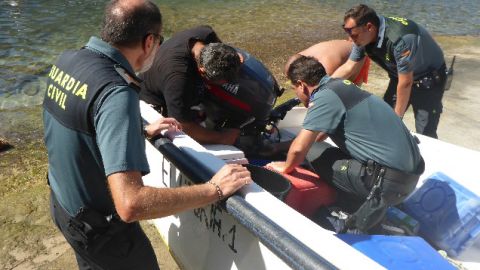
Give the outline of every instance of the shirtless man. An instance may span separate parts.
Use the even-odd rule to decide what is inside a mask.
[[[348,40],[331,40],[329,41],[321,42],[314,45],[290,57],[285,66],[285,74],[292,62],[299,58],[300,55],[313,57],[319,61],[324,67],[327,75],[333,74],[337,68],[344,64],[348,59],[352,49],[353,42]],[[349,79],[356,84],[360,85],[363,83],[367,83],[369,66],[370,64],[370,59],[366,58],[362,60],[363,66],[359,73],[352,75]]]

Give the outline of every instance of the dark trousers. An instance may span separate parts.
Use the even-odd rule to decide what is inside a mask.
[[[76,222],[63,208],[57,201],[53,192],[51,192],[50,201],[50,208],[53,221],[62,233],[67,241],[74,250],[79,269],[159,269],[155,254],[150,242],[141,228],[138,222],[128,224],[124,223],[116,228],[106,228],[105,232],[101,234],[95,234],[85,231],[89,229],[79,230],[75,226]]]
[[[443,108],[442,101],[446,80],[446,75],[444,67],[439,70],[437,75],[423,79],[422,82],[414,82],[409,101],[409,106],[411,103],[414,114],[416,132],[433,138],[438,138],[437,129]],[[398,78],[390,77],[390,81],[387,90],[384,95],[383,99],[393,108],[396,102],[396,93],[398,81]]]
[[[378,183],[378,168],[370,168],[342,152],[339,148],[331,146],[330,144],[324,142],[313,144],[307,155],[307,160],[320,177],[334,186],[338,191],[338,205],[348,212],[352,213],[347,221],[345,229],[357,229],[365,233],[382,221],[387,211],[388,207],[396,205],[402,202],[415,188],[419,177],[395,179],[384,177]],[[377,183],[379,189],[372,190]]]

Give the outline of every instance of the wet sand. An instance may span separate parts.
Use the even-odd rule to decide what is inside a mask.
[[[70,269],[76,267],[76,262],[72,251],[51,222],[48,211],[48,191],[44,178],[46,170],[46,156],[42,141],[40,108],[29,108],[26,112],[21,109],[14,111],[2,111],[0,136],[5,138],[16,147],[0,154],[0,175],[3,183],[0,189],[0,197],[4,203],[0,207],[0,269]],[[456,55],[455,73],[452,88],[444,95],[444,108],[438,132],[441,140],[480,151],[480,145],[476,139],[480,137],[480,62],[480,37],[436,37],[445,52],[447,61],[451,61],[451,56]],[[260,55],[262,60],[272,71],[282,85],[289,86],[280,71],[287,56],[312,44],[311,40],[298,43],[279,46],[268,51],[262,47],[254,47],[254,41],[244,40],[241,47],[255,55]],[[142,221],[144,227],[155,248],[161,269],[178,269],[167,248],[152,225]],[[378,67],[373,67],[369,83],[364,88],[381,96],[387,84],[386,75]],[[405,121],[410,129],[414,129],[412,112],[407,112]],[[293,95],[291,91],[282,98]]]

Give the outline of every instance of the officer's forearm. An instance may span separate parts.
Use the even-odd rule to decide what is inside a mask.
[[[347,78],[349,80],[353,82],[354,82],[357,77],[362,69],[363,66],[365,62],[366,58],[365,56],[364,58],[359,61],[352,70],[352,71]]]
[[[338,68],[334,72],[331,77],[336,78],[348,79],[352,77],[353,77],[354,74],[358,74],[361,68],[363,62],[356,62],[349,59],[349,60]]]
[[[294,168],[302,163],[305,158],[306,154],[306,152],[304,153],[301,149],[293,148],[291,147],[288,153],[286,163],[285,161],[285,166],[284,173],[288,173],[292,172]]]
[[[413,76],[409,76],[409,74],[405,74],[407,75],[399,75],[399,78],[397,86],[397,97],[395,106],[394,110],[397,115],[402,118],[408,106],[412,88],[413,82]]]
[[[351,77],[353,73],[353,70],[349,67],[345,65],[347,64],[343,64],[343,65],[336,69],[334,73],[331,76],[331,77],[336,78],[340,78],[345,79]]]
[[[320,133],[306,130],[302,130],[295,139],[292,143],[290,147],[287,155],[287,159],[285,165],[285,172],[288,173],[292,171],[295,167],[301,164],[304,160],[308,151],[315,140],[319,134]]]
[[[198,208],[218,200],[218,195],[215,187],[209,184],[205,184],[174,188],[156,188],[143,185],[140,173],[135,171],[123,172],[113,174],[108,177],[108,181],[115,207],[117,212],[122,220],[126,222],[132,222],[140,220],[157,218],[167,216],[184,210]]]

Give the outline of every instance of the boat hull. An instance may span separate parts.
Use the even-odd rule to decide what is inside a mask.
[[[341,240],[331,232],[322,228],[264,190],[255,183],[241,189],[238,194],[227,200],[225,204],[215,204],[158,219],[152,221],[182,269],[329,269],[385,269],[384,267]],[[417,189],[433,173],[441,171],[457,180],[461,178],[461,184],[466,186],[476,194],[480,194],[480,182],[474,172],[462,170],[460,165],[476,166],[480,160],[480,153],[419,135],[421,153],[426,161],[426,169],[420,180]],[[197,183],[199,179],[190,179],[156,148],[147,142],[146,151],[151,171],[149,175],[144,176],[144,184],[160,188],[189,185]],[[232,155],[229,151],[220,153],[212,152],[182,133],[166,134],[183,155],[193,159],[213,173],[230,160],[244,161],[245,157]],[[305,112],[302,108],[294,108],[278,126],[281,130],[283,139],[294,138],[300,128]],[[467,267],[474,269],[479,266],[480,256],[476,244],[460,256]],[[152,122],[160,116],[145,104],[141,102],[142,115],[147,122]],[[247,207],[251,212],[238,212],[237,203]],[[469,160],[453,160],[448,157],[453,156],[465,156]],[[261,225],[255,224],[256,220],[262,220]]]

